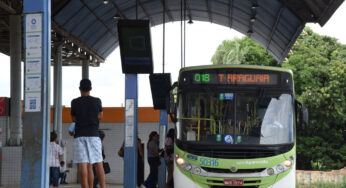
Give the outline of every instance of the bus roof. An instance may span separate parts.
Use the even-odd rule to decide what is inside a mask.
[[[182,68],[179,73],[179,77],[183,72],[190,71],[202,70],[209,69],[213,69],[232,68],[238,68],[247,69],[266,70],[273,71],[284,72],[289,73],[293,78],[293,74],[292,70],[278,67],[267,66],[251,65],[204,65],[202,66],[194,66]]]

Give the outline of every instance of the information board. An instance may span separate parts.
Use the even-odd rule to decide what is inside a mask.
[[[25,17],[25,105],[24,103],[25,108],[25,112],[36,112],[41,111],[41,91],[42,85],[41,87],[42,78],[41,80],[42,66],[42,13],[36,13],[34,14],[26,14]]]

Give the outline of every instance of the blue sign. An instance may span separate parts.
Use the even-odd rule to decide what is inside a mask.
[[[202,166],[206,166],[210,167],[215,166],[219,166],[219,159],[213,159],[200,157],[200,165]]]
[[[234,96],[234,94],[232,93],[225,93],[224,95],[224,99],[227,100],[233,100]]]
[[[227,144],[233,144],[234,143],[234,139],[232,138],[234,138],[233,134],[224,134],[224,143]]]
[[[188,159],[197,160],[198,160],[198,157],[194,155],[188,154],[187,157]]]

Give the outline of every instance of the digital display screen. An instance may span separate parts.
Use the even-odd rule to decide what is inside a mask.
[[[244,85],[274,85],[278,84],[278,74],[258,73],[194,73],[193,76],[193,83],[196,84],[214,84],[237,85],[235,84]]]
[[[147,47],[151,45],[146,43],[150,43],[149,39],[147,37],[147,28],[124,27],[125,28],[120,28],[122,34],[124,58],[126,58],[126,60],[131,60],[131,57],[133,61],[129,61],[129,62],[138,64],[139,63],[150,63],[151,49]]]
[[[123,73],[133,74],[144,73],[153,73],[153,67],[152,52],[151,43],[150,24],[149,20],[119,20],[117,26],[120,51]]]

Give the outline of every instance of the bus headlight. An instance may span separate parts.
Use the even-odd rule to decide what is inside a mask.
[[[195,167],[197,168],[194,168],[194,173],[196,174],[200,174],[201,173],[201,169],[199,167]]]
[[[292,161],[290,160],[286,160],[285,159],[284,164],[286,167],[291,167],[292,163]]]
[[[190,164],[186,164],[185,166],[185,170],[188,171],[189,171],[193,168],[192,167]]]
[[[185,164],[185,160],[182,158],[180,157],[176,159],[177,164],[180,166],[183,166],[181,165]]]
[[[268,168],[267,170],[267,174],[270,176],[274,174],[274,169],[272,168]]]
[[[276,168],[277,172],[280,173],[284,171],[284,167],[282,165],[278,165]]]

